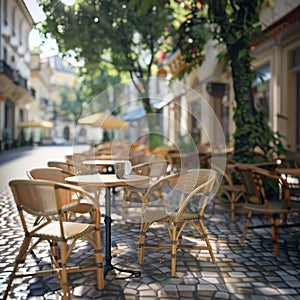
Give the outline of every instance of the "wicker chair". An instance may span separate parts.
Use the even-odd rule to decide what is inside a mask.
[[[26,172],[29,179],[34,180],[45,180],[57,182],[62,183],[66,183],[65,180],[66,177],[71,176],[68,171],[63,170],[55,167],[46,167],[42,168],[35,168],[31,169]],[[78,214],[90,214],[91,217],[93,217],[93,205],[83,198],[84,199],[78,199],[81,201],[76,205],[72,206],[69,210],[65,212],[65,217],[69,220],[73,218]],[[78,197],[77,193],[72,195],[72,197]],[[35,221],[38,222],[38,220]]]
[[[24,238],[15,261],[13,269],[8,281],[7,288],[4,295],[4,299],[7,298],[14,279],[29,276],[42,276],[54,274],[58,276],[59,283],[62,289],[63,299],[71,299],[70,289],[68,283],[68,273],[78,272],[96,271],[97,288],[101,290],[104,288],[104,275],[103,271],[100,226],[101,215],[97,201],[90,194],[79,188],[69,185],[49,181],[29,180],[24,179],[22,180],[13,180],[9,182],[19,214],[24,233]],[[50,247],[50,256],[52,268],[48,269],[38,270],[31,272],[18,271],[19,265],[26,262],[26,258],[36,247],[39,243],[44,241],[48,242]],[[78,198],[69,197],[71,192],[88,198],[93,204],[95,218],[93,224],[74,222],[66,222],[64,219],[64,211],[70,209],[78,204]],[[71,252],[76,248],[76,241],[80,239],[86,239],[94,248],[95,261],[92,266],[84,265],[77,266],[77,265],[70,266],[67,262],[72,260]],[[32,217],[44,217],[38,225],[33,226],[32,221]]]
[[[274,248],[274,255],[277,256],[279,252],[278,237],[279,239],[279,228],[282,227],[299,226],[299,224],[287,224],[288,214],[296,212],[300,213],[300,203],[296,201],[292,201],[290,197],[291,193],[289,184],[278,174],[272,171],[267,170],[249,165],[237,165],[236,169],[240,172],[244,187],[244,193],[245,203],[244,207],[248,212],[248,216],[244,227],[241,241],[243,244],[249,228],[256,228],[271,227],[272,235],[272,240]],[[270,219],[270,224],[266,224],[251,226],[250,225],[253,214],[258,214],[262,217],[266,217]]]
[[[207,204],[213,193],[214,183],[216,182],[217,174],[215,170],[205,169],[191,169],[180,173],[172,174],[162,178],[149,187],[144,197],[145,200],[143,209],[143,213],[140,232],[138,260],[139,264],[142,264],[144,259],[144,248],[167,248],[171,250],[171,276],[176,276],[176,254],[178,248],[185,248],[191,250],[208,250],[212,260],[215,264],[215,259],[209,239],[207,235],[205,226],[203,222],[203,215]],[[158,223],[165,225],[169,234],[166,243],[159,244],[151,242],[151,237],[147,235],[151,226]],[[156,186],[162,183],[166,184],[165,189],[168,185],[171,191],[162,199],[155,201],[148,201],[148,196]],[[203,240],[204,244],[183,242],[183,232],[187,224],[198,233]],[[152,238],[156,236],[152,231]],[[152,227],[153,231],[158,227]],[[195,233],[192,238],[195,239]]]
[[[136,165],[132,167],[132,172],[138,175],[143,175],[151,177],[149,184],[131,187],[125,188],[124,189],[123,199],[128,201],[134,196],[140,200],[143,200],[143,196],[150,184],[158,180],[165,175],[168,166],[168,162],[159,155],[152,155],[148,162],[141,163]],[[156,187],[158,188],[154,191],[162,198],[161,187]]]
[[[66,174],[68,173],[69,175],[67,176],[79,175],[90,174],[99,172],[96,169],[94,170],[88,168],[83,165],[74,163],[73,162],[53,161],[48,161],[47,164],[48,167],[54,167],[62,169]]]
[[[219,176],[217,177],[222,179],[221,180],[219,188],[213,200],[211,213],[214,214],[215,208],[217,206],[230,206],[230,213],[231,221],[234,222],[235,220],[236,206],[238,205],[238,201],[242,198],[243,194],[243,185],[240,183],[235,183],[234,176],[237,174],[234,165],[226,164],[224,171],[215,165],[211,164],[211,167],[217,171]],[[242,204],[244,204],[244,200]]]

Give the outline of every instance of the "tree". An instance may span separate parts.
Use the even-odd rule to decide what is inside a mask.
[[[251,160],[251,154],[257,147],[261,149],[266,156],[272,156],[273,152],[282,151],[282,145],[278,133],[274,133],[264,118],[262,110],[254,105],[252,86],[255,74],[252,68],[252,64],[253,58],[250,50],[252,46],[262,34],[261,24],[259,18],[259,14],[265,2],[264,0],[242,1],[237,1],[207,0],[203,2],[208,4],[208,19],[213,26],[213,33],[215,38],[226,46],[228,62],[231,68],[236,104],[234,119],[236,126],[236,130],[234,134],[235,150],[235,159],[239,161],[247,161]]]
[[[137,5],[128,5],[130,0],[80,0],[76,1],[75,5],[70,7],[56,0],[39,0],[47,17],[42,26],[42,31],[51,35],[52,38],[56,39],[60,50],[65,54],[72,50],[76,59],[84,61],[84,68],[82,68],[82,74],[90,76],[99,70],[104,63],[112,65],[120,74],[128,73],[138,92],[146,113],[151,113],[155,112],[150,102],[149,96],[149,80],[154,73],[157,62],[157,53],[161,49],[164,39],[167,34],[166,29],[172,15],[172,9],[167,5],[163,11],[150,6],[142,15],[138,12]],[[148,120],[150,128],[154,128],[156,125],[152,120]]]
[[[254,150],[258,148],[270,159],[274,153],[288,153],[281,141],[282,137],[279,132],[273,132],[264,117],[264,113],[263,109],[254,105],[252,89],[252,85],[255,74],[252,69],[252,64],[253,58],[251,54],[251,47],[262,35],[262,30],[259,18],[259,14],[261,10],[265,5],[269,5],[270,0],[191,0],[189,1],[175,1],[189,10],[184,21],[181,25],[177,36],[174,41],[180,49],[184,59],[188,63],[188,67],[179,73],[179,78],[188,73],[194,68],[202,64],[202,58],[205,54],[203,49],[208,37],[215,39],[224,46],[224,52],[219,55],[223,60],[224,65],[229,65],[231,68],[236,104],[234,118],[236,129],[234,136],[234,160],[242,162],[247,162],[251,161]],[[174,1],[156,0],[145,0],[150,7],[155,3],[163,6]],[[212,31],[210,36],[206,34],[207,30]],[[148,6],[144,3],[142,9]],[[138,0],[130,0],[135,3]]]
[[[55,118],[58,117],[68,119],[73,119],[77,120],[80,116],[83,106],[83,102],[81,96],[82,95],[80,89],[71,89],[70,87],[62,86],[61,88],[60,86],[61,103],[55,108],[56,114]]]

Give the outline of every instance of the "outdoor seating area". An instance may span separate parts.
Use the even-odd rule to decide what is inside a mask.
[[[297,163],[287,168],[277,162],[262,162],[255,164],[235,164],[226,159],[225,151],[216,157],[211,153],[206,153],[207,157],[202,168],[200,155],[195,167],[180,163],[175,167],[169,157],[169,151],[152,150],[142,145],[128,145],[124,142],[119,144],[106,143],[83,152],[65,156],[61,161],[48,160],[47,166],[28,169],[26,173],[28,180],[13,180],[9,183],[20,219],[12,222],[23,225],[25,237],[16,257],[14,267],[9,272],[8,281],[5,285],[4,299],[12,299],[17,286],[13,283],[26,275],[33,277],[57,275],[58,286],[50,293],[57,293],[64,299],[73,299],[79,277],[73,275],[78,271],[88,282],[88,289],[99,295],[105,295],[117,279],[126,282],[138,282],[150,276],[153,280],[159,274],[172,283],[197,274],[212,273],[219,277],[223,268],[235,270],[230,252],[237,252],[241,259],[249,255],[263,255],[274,262],[285,257],[298,261],[300,225],[300,206],[298,198],[300,172]],[[44,268],[31,272],[17,272],[30,264],[25,257],[33,255],[36,263],[40,265],[39,253],[44,252],[39,245],[48,240],[49,247],[43,259]],[[78,258],[71,253],[86,252],[81,261],[81,265],[77,268]],[[122,174],[116,174],[116,163],[123,165]],[[191,293],[201,295],[201,282],[198,290]],[[78,239],[89,241],[80,243],[77,251]],[[265,177],[272,178],[271,190],[269,181]],[[222,224],[225,232],[220,229],[218,224]],[[170,146],[170,152],[174,154],[174,148]],[[216,294],[225,295],[217,289]],[[29,226],[25,222],[29,216]],[[163,262],[163,270],[158,266]],[[91,262],[93,254],[96,261]],[[221,169],[225,162],[225,170]]]
[[[257,300],[300,300],[300,0],[237,1],[233,0],[162,1],[112,0],[83,1],[75,0],[0,0],[0,179],[0,299],[49,300],[104,299],[113,300],[188,299]]]

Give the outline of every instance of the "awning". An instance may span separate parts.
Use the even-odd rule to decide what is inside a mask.
[[[139,108],[128,112],[123,115],[122,114],[122,119],[126,120],[131,121],[144,117],[146,114],[145,110],[143,108]]]
[[[108,114],[104,112],[99,112],[79,119],[77,123],[79,125],[88,125],[94,127],[100,127],[104,129],[119,129],[125,127],[127,127],[129,123],[127,121],[120,119],[112,114]]]
[[[30,120],[32,121],[28,121],[20,122],[18,125],[19,128],[53,128],[54,126],[55,125],[51,122],[47,121],[35,120]]]

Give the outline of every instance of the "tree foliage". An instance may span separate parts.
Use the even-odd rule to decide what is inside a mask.
[[[262,8],[269,4],[270,1],[262,0],[188,0],[184,1],[174,1],[189,10],[184,21],[181,25],[177,37],[174,41],[180,49],[184,59],[188,63],[188,67],[179,73],[180,78],[202,63],[201,57],[205,57],[204,46],[209,37],[219,41],[224,47],[224,51],[220,53],[220,57],[224,66],[230,66],[232,75],[236,106],[234,116],[236,128],[234,135],[234,160],[242,162],[250,162],[254,151],[261,151],[266,157],[271,159],[274,154],[287,153],[282,141],[282,137],[279,132],[274,132],[269,125],[264,117],[264,114],[261,108],[255,106],[253,96],[252,86],[255,75],[252,66],[253,58],[251,54],[251,46],[257,42],[262,36],[262,29],[259,14]],[[148,0],[150,6],[153,0]],[[207,34],[206,31],[210,31],[211,35]],[[159,2],[164,5],[166,1]]]
[[[261,109],[255,106],[254,102],[252,86],[255,75],[252,66],[253,59],[251,52],[251,46],[257,42],[263,37],[262,29],[259,15],[262,8],[265,4],[264,0],[243,1],[239,0],[205,0],[202,5],[207,5],[208,9],[208,19],[213,29],[213,37],[226,46],[226,57],[231,68],[236,105],[234,117],[236,128],[234,135],[235,150],[234,157],[237,161],[251,161],[253,152],[260,150],[267,158],[271,159],[274,154],[280,152],[286,152],[281,141],[281,136],[272,130],[267,122]]]
[[[154,73],[157,62],[157,53],[161,49],[164,38],[168,33],[166,30],[172,16],[172,12],[170,6],[160,10],[155,7],[149,7],[144,14],[140,15],[136,4],[129,5],[129,1],[123,0],[77,0],[74,6],[66,6],[58,0],[39,0],[47,17],[43,24],[43,32],[49,34],[57,40],[60,50],[64,53],[69,53],[72,49],[73,56],[79,61],[84,61],[84,68],[82,68],[82,74],[91,78],[95,75],[100,76],[99,70],[104,71],[103,64],[108,64],[114,67],[119,74],[128,74],[133,81],[142,99],[146,112],[153,112],[148,95],[148,80]]]

